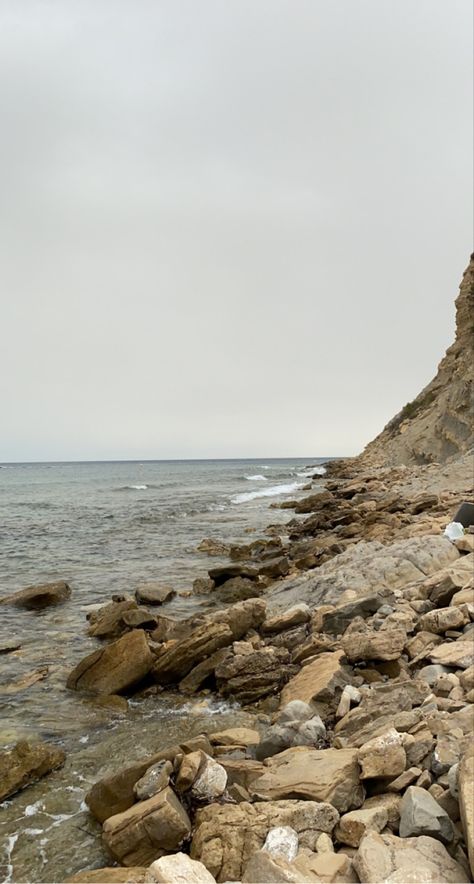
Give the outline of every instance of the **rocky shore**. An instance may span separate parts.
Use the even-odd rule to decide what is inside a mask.
[[[464,417],[455,454],[453,420],[449,446],[444,422],[442,451],[437,444],[430,462],[428,437],[424,439],[422,462],[398,462],[389,447],[371,446],[361,458],[329,462],[324,480],[317,474],[303,498],[277,505],[289,510],[287,524],[269,525],[264,535],[244,546],[224,547],[219,538],[203,541],[204,552],[226,553],[229,559],[196,579],[192,592],[203,601],[200,612],[181,621],[165,614],[173,587],[145,586],[89,613],[86,629],[98,646],[69,673],[67,688],[96,694],[106,706],[124,705],[132,695],[222,697],[239,703],[249,715],[248,726],[206,732],[178,744],[157,746],[155,752],[98,780],[85,797],[89,812],[99,825],[111,865],[98,869],[78,869],[70,882],[248,882],[469,882],[474,876],[474,529],[453,542],[443,534],[462,502],[471,500],[473,457]],[[46,743],[23,743],[0,755],[0,799],[5,799],[64,762],[63,753]],[[29,606],[63,603],[71,589],[62,583],[27,589],[1,603]],[[472,305],[472,264],[469,287],[464,277],[457,314],[463,317],[457,333],[464,339],[465,304]],[[411,420],[425,419],[419,408]],[[419,439],[416,427],[404,430]],[[431,411],[429,426],[438,422]],[[397,423],[399,434],[407,417]]]

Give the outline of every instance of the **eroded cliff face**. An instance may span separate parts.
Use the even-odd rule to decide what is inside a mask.
[[[456,303],[456,338],[439,365],[437,373],[433,380],[387,424],[383,431],[368,445],[360,457],[361,463],[388,464],[445,462],[464,453],[474,446],[473,406],[474,350],[474,255],[472,255],[469,265],[464,273]]]

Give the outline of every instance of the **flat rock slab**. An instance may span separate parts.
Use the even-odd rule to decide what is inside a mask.
[[[233,640],[233,635],[229,626],[223,622],[210,625],[206,623],[191,632],[188,638],[173,642],[170,647],[154,659],[153,675],[158,684],[170,684],[181,680],[199,663],[219,649],[231,644]]]
[[[155,659],[150,650],[143,630],[133,630],[114,642],[92,653],[82,660],[69,675],[66,686],[70,689],[83,690],[106,694],[118,694],[131,688],[143,680],[151,670]]]
[[[114,859],[127,866],[148,865],[165,853],[176,851],[191,832],[191,822],[185,810],[171,788],[167,787],[161,792],[149,799],[134,805],[124,812],[108,818],[103,825],[103,840]]]
[[[19,741],[10,751],[0,751],[0,801],[4,800],[30,784],[37,781],[51,771],[60,767],[65,761],[65,753],[58,747],[42,742],[33,742]]]
[[[402,838],[392,835],[369,832],[362,840],[357,854],[354,860],[354,866],[362,884],[378,884],[389,881],[395,884],[412,884],[424,882],[428,884],[464,884],[469,881],[462,866],[453,860],[445,848],[439,841],[427,836],[415,838]]]
[[[139,603],[147,605],[162,605],[169,601],[176,595],[176,591],[170,586],[157,583],[147,583],[139,586],[135,593],[136,598]]]
[[[19,591],[0,600],[0,604],[14,605],[18,607],[22,607],[26,609],[37,610],[66,601],[71,595],[71,588],[66,582],[62,581],[51,583],[31,586]]]
[[[293,747],[266,760],[267,768],[264,774],[250,785],[249,792],[256,798],[267,800],[290,798],[302,798],[330,803],[341,813],[361,806],[364,796],[364,790],[360,783],[360,769],[357,760],[357,751],[353,749],[330,749],[320,750],[303,747]]]
[[[335,702],[336,692],[340,695],[349,678],[341,663],[344,654],[343,650],[330,653],[320,653],[313,662],[306,665],[286,684],[281,693],[281,708],[294,700],[298,700],[308,703],[318,700],[327,704],[337,705]]]
[[[439,664],[456,668],[466,669],[474,664],[474,641],[471,639],[467,640],[459,639],[454,642],[446,642],[439,645],[430,652],[429,657],[432,663]]]

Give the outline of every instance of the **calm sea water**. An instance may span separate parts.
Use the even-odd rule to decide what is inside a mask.
[[[68,672],[84,656],[101,645],[85,634],[87,605],[108,601],[115,592],[133,593],[139,583],[156,580],[172,584],[179,592],[191,589],[193,580],[221,560],[195,551],[204,536],[245,543],[262,533],[267,524],[286,522],[293,514],[269,507],[270,503],[298,493],[327,458],[93,463],[3,464],[0,469],[0,597],[30,585],[64,578],[72,587],[71,600],[41,612],[31,612],[4,605],[0,610],[0,644],[15,637],[22,644],[18,651],[0,656],[0,748],[22,738],[43,738],[63,745],[69,758],[64,768],[0,806],[0,881],[57,881],[84,866],[106,864],[99,835],[83,805],[84,793],[98,777],[137,756],[208,728],[212,717],[214,729],[246,722],[246,714],[228,703],[196,699],[186,702],[177,697],[149,695],[131,700],[127,714],[118,715],[97,705],[93,697],[65,690]],[[202,597],[178,597],[162,610],[172,616],[188,616],[207,601]],[[72,840],[76,847],[73,855],[63,847]]]

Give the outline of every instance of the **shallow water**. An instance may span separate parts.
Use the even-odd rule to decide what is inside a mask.
[[[271,523],[285,523],[292,515],[285,511],[269,509],[270,503],[298,493],[315,469],[304,469],[325,459],[284,460],[2,465],[0,472],[0,592],[2,596],[31,584],[64,578],[72,586],[72,597],[66,603],[37,613],[6,606],[1,609],[0,642],[18,638],[20,650],[0,656],[0,746],[8,746],[21,737],[48,739],[63,746],[68,756],[65,767],[0,805],[0,877],[7,881],[60,881],[76,870],[108,863],[100,844],[99,830],[82,804],[85,792],[102,775],[146,753],[203,731],[219,729],[248,721],[248,714],[217,701],[202,707],[202,699],[183,704],[182,698],[165,695],[145,695],[131,700],[127,714],[117,714],[96,705],[92,697],[65,690],[65,680],[74,664],[99,644],[86,635],[86,611],[90,604],[108,601],[114,592],[132,592],[142,582],[157,580],[173,585],[178,591],[190,590],[196,576],[205,576],[208,568],[222,560],[196,552],[196,547],[204,536],[245,544]],[[178,597],[162,610],[173,616],[187,616],[207,604],[205,597]]]

